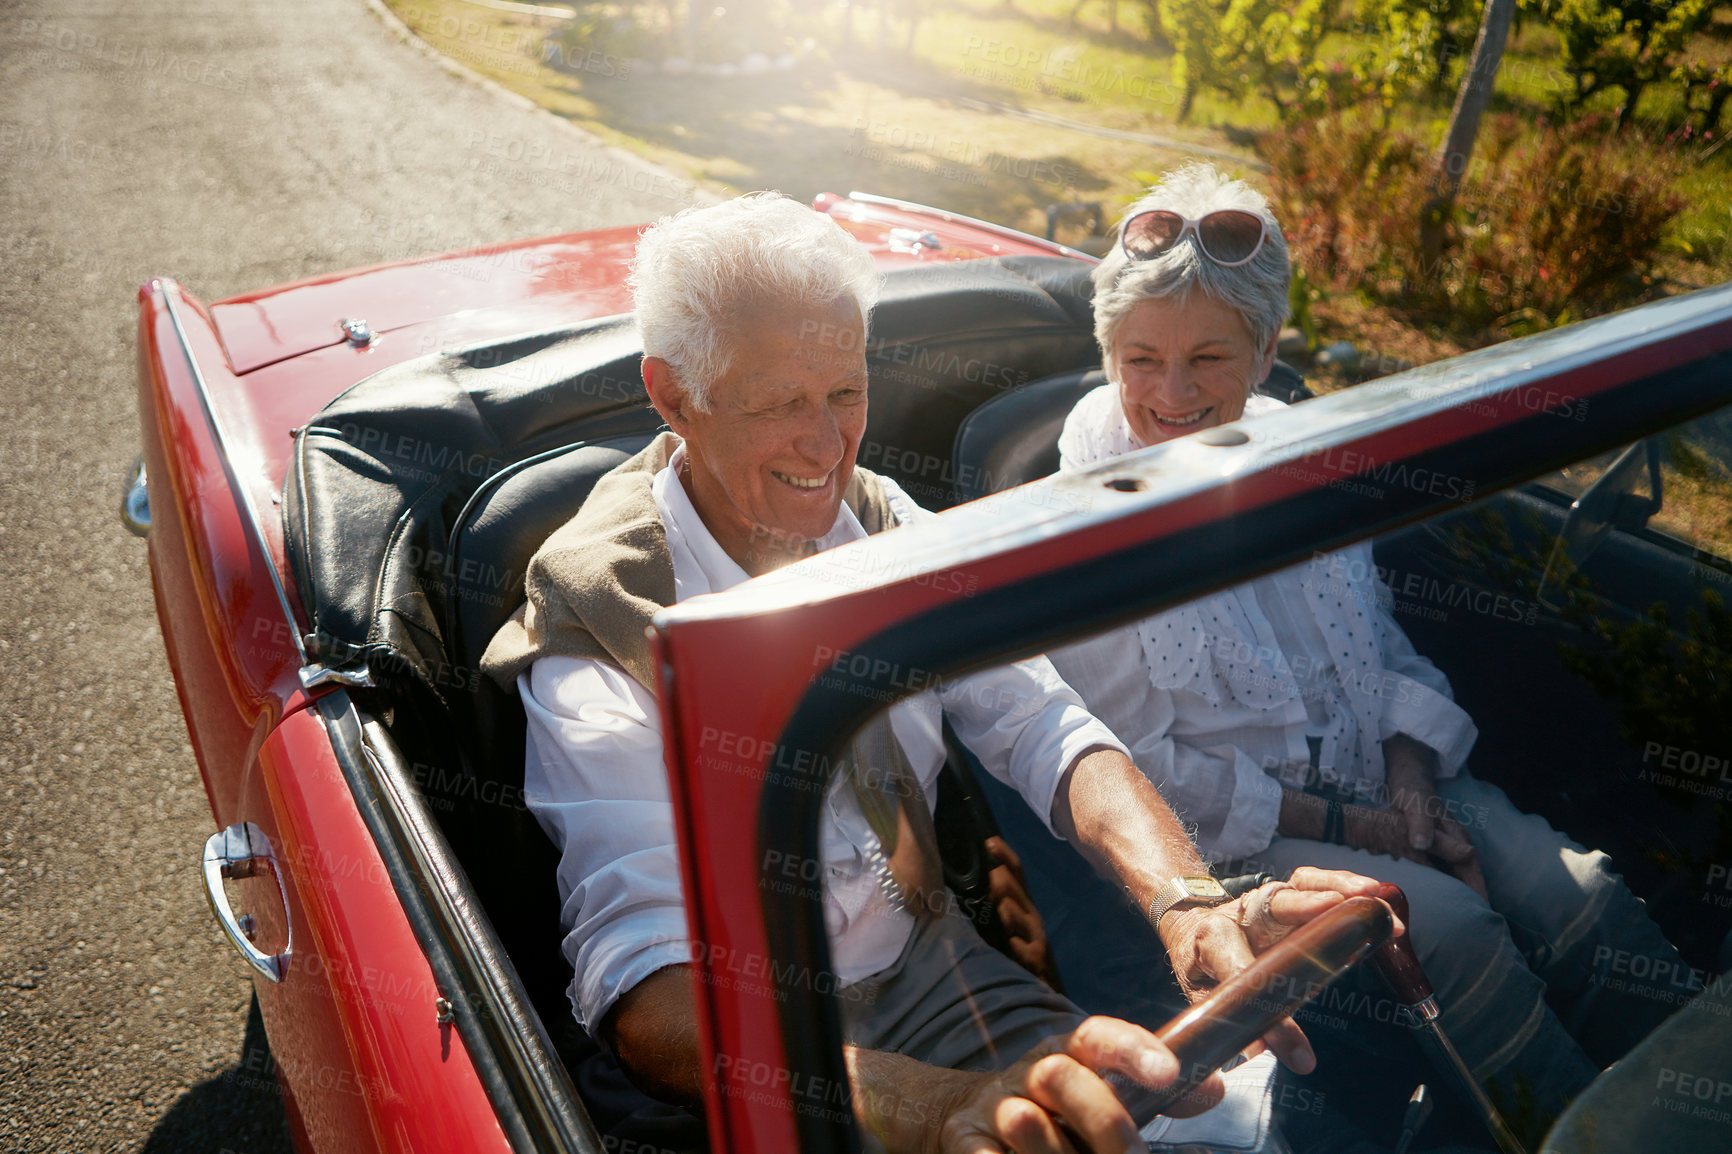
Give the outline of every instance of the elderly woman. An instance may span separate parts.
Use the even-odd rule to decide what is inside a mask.
[[[1593,965],[1607,948],[1664,958],[1689,972],[1600,853],[1587,851],[1467,772],[1465,762],[1478,734],[1441,672],[1416,652],[1388,610],[1389,597],[1363,544],[1262,578],[1050,654],[1061,675],[1130,748],[1134,761],[1190,825],[1206,858],[1284,875],[1301,864],[1344,869],[1398,883],[1411,898],[1415,941],[1438,990],[1447,1030],[1481,1077],[1523,1078],[1538,1101],[1553,1110],[1667,1015],[1667,1003],[1612,993],[1594,981]],[[1096,270],[1095,323],[1108,381],[1078,402],[1061,435],[1062,470],[1076,470],[1122,453],[1284,407],[1253,390],[1268,376],[1287,309],[1290,269],[1283,234],[1259,192],[1202,164],[1174,171],[1128,211],[1117,246]],[[1067,985],[1086,1005],[1088,980],[1065,968]]]

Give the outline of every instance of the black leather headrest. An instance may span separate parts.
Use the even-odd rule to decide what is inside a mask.
[[[653,436],[646,432],[600,442],[572,444],[524,461],[492,476],[478,489],[454,525],[448,547],[450,581],[447,586],[446,619],[453,624],[450,643],[453,662],[466,670],[474,670],[494,634],[523,600],[526,566],[543,541],[575,514],[602,475],[645,447]]]
[[[958,427],[954,443],[953,470],[959,500],[970,500],[1054,474],[1059,466],[1058,439],[1069,412],[1083,396],[1105,382],[1105,374],[1098,369],[1060,374],[1033,382],[986,403],[966,417]],[[1296,370],[1277,360],[1267,379],[1254,390],[1290,404],[1313,396]]]
[[[915,267],[888,275],[873,320],[867,360],[872,383],[869,420],[858,458],[861,465],[894,478],[918,503],[939,510],[956,501],[950,467],[955,429],[971,411],[1032,381],[1099,363],[1092,327],[1090,264],[1060,257],[1019,257]]]
[[[970,500],[1052,474],[1059,466],[1058,438],[1068,413],[1082,397],[1105,380],[1099,368],[1059,375],[1031,383],[982,406],[962,422],[957,431],[954,450],[956,485],[960,500]]]
[[[308,650],[335,668],[365,664],[380,682],[418,681],[444,698],[454,679],[445,647],[450,584],[461,577],[448,551],[453,527],[476,490],[493,475],[553,448],[655,429],[662,421],[647,405],[639,370],[641,344],[630,318],[610,318],[578,326],[401,362],[360,382],[323,409],[299,437],[283,500],[286,554],[313,627]]]

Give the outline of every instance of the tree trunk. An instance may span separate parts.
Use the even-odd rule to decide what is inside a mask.
[[[1646,86],[1646,81],[1626,80],[1622,85],[1626,94],[1626,98],[1619,111],[1617,121],[1619,128],[1626,127],[1634,118],[1636,106]]]
[[[1719,133],[1722,115],[1729,96],[1732,96],[1732,84],[1722,83],[1711,95],[1709,105],[1705,112],[1704,129],[1710,133]]]
[[[1434,194],[1421,209],[1420,248],[1428,263],[1435,263],[1441,254],[1445,227],[1473,151],[1482,115],[1490,100],[1494,82],[1508,38],[1516,0],[1486,0],[1474,52],[1463,77],[1434,172]]]
[[[1165,42],[1170,44],[1170,39],[1166,34],[1159,10],[1158,0],[1144,0],[1144,9],[1150,42]]]

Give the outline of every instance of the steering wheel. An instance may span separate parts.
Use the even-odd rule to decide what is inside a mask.
[[[1437,1023],[1438,1009],[1430,983],[1414,951],[1410,935],[1394,938],[1394,918],[1409,922],[1407,899],[1398,886],[1383,884],[1376,897],[1353,897],[1295,930],[1241,972],[1155,1032],[1179,1060],[1181,1077],[1173,1086],[1153,1092],[1113,1072],[1105,1075],[1140,1130],[1284,1017],[1291,1015],[1352,966],[1369,957],[1387,986],[1421,1025],[1415,1036],[1439,1073],[1452,1082],[1476,1113],[1503,1154],[1525,1154],[1524,1149]]]
[[[1168,1088],[1154,1092],[1114,1073],[1106,1076],[1139,1129],[1167,1110],[1223,1064],[1317,994],[1348,969],[1392,941],[1395,921],[1389,904],[1377,897],[1353,897],[1299,927],[1257,958],[1254,963],[1161,1027],[1155,1034],[1178,1058],[1182,1077]]]

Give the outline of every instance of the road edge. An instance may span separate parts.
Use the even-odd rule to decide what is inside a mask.
[[[648,170],[664,175],[687,193],[688,203],[694,206],[716,203],[724,199],[686,176],[615,144],[610,143],[578,124],[478,73],[445,54],[418,36],[392,12],[383,0],[363,0],[364,5],[394,37],[456,78],[474,85],[511,105],[552,122],[581,141],[584,145]]]

